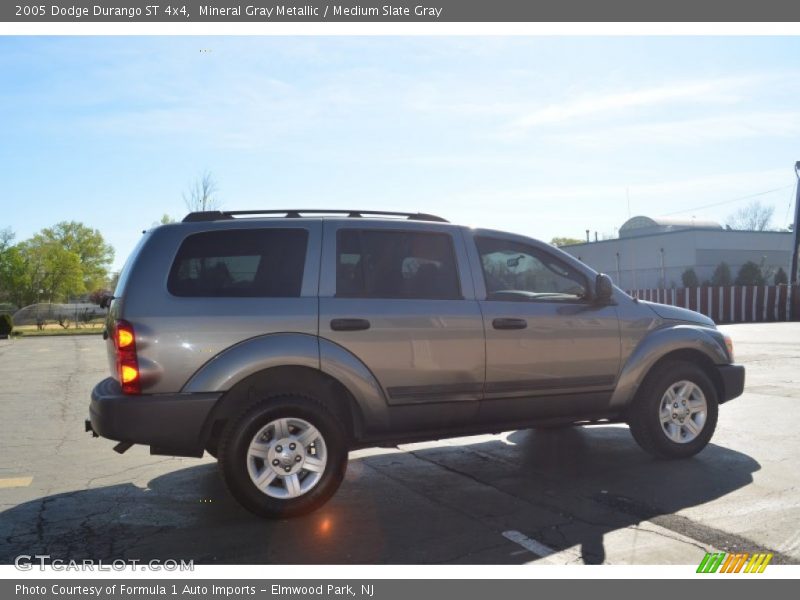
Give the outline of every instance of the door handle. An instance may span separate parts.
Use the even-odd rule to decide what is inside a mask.
[[[495,318],[492,323],[494,329],[503,330],[523,329],[527,328],[527,320],[518,318]]]
[[[333,331],[360,331],[369,329],[371,325],[369,321],[365,319],[353,318],[338,318],[330,320],[330,326]]]

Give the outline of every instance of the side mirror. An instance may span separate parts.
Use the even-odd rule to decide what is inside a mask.
[[[613,293],[613,283],[611,278],[607,274],[601,273],[597,275],[595,283],[595,301],[599,303],[607,303],[611,300]]]
[[[114,299],[113,295],[109,295],[107,294],[102,296],[99,306],[103,309],[107,309],[110,305],[112,300]]]

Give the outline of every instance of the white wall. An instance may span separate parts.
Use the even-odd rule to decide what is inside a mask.
[[[788,273],[790,268],[793,234],[789,232],[752,232],[696,229],[683,231],[565,246],[563,250],[579,258],[594,269],[609,274],[623,289],[635,289],[660,287],[662,278],[661,259],[663,248],[665,286],[670,287],[673,282],[678,287],[682,287],[681,276],[686,268],[694,268],[701,282],[710,278],[717,265],[723,261],[727,262],[734,278],[741,265],[750,260],[775,270],[780,266]],[[619,253],[619,273],[617,269],[617,253]]]

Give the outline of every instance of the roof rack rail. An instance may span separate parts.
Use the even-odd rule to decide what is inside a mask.
[[[238,216],[277,215],[283,214],[287,218],[299,218],[306,214],[343,214],[351,218],[358,218],[366,216],[388,216],[405,217],[409,220],[442,222],[447,223],[446,219],[438,216],[425,213],[415,213],[384,211],[360,210],[314,209],[274,209],[270,210],[212,211],[190,212],[182,222],[192,222],[211,221],[232,219]]]

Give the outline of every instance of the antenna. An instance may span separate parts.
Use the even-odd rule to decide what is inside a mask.
[[[629,187],[626,186],[627,209],[627,218],[630,219],[631,217],[630,196],[629,191]]]

